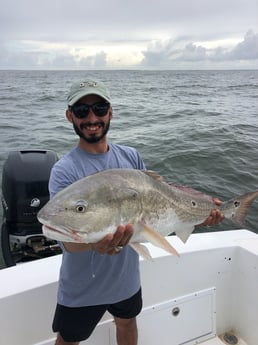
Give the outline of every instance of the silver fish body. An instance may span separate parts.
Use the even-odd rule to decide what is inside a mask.
[[[173,232],[185,242],[194,229],[195,225],[202,223],[209,216],[212,209],[220,208],[227,218],[242,224],[249,206],[258,195],[258,191],[252,192],[226,202],[219,207],[214,203],[211,197],[187,187],[164,183],[161,177],[152,172],[129,169],[114,169],[102,171],[79,180],[56,194],[38,213],[38,219],[43,225],[43,232],[49,237],[61,241],[90,243],[100,241],[106,234],[115,232],[119,224],[133,223],[134,227],[134,234],[131,240],[132,246],[142,254],[139,244],[148,241],[176,255],[176,250],[163,238]]]

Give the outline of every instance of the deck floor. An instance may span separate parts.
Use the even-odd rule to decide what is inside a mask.
[[[208,340],[201,343],[199,344],[202,345],[225,345],[230,343],[228,343],[223,341],[218,337],[216,336],[215,338],[211,339]],[[238,340],[237,345],[249,345],[241,339],[242,338],[238,338]]]

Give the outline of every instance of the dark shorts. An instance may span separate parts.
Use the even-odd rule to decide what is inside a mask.
[[[114,304],[83,307],[68,307],[57,304],[53,322],[53,332],[59,332],[63,339],[68,342],[78,342],[89,338],[96,326],[106,311],[115,317],[127,319],[136,317],[140,312],[142,308],[142,299],[141,288],[136,294],[129,298],[120,302]]]

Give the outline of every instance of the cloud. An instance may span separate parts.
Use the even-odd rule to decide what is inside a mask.
[[[158,40],[149,44],[147,50],[143,51],[144,58],[141,63],[142,66],[156,68],[166,68],[174,66],[180,62],[219,62],[223,61],[227,62],[230,60],[257,60],[258,63],[258,35],[251,30],[249,30],[246,34],[243,40],[231,49],[224,48],[219,46],[212,49],[201,45],[198,45],[193,42],[186,42],[186,38],[174,40],[170,39],[164,40]]]
[[[135,0],[117,0],[85,2],[85,0],[40,1],[30,0],[2,0],[0,15],[1,28],[0,33],[0,69],[87,69],[166,68],[170,69],[179,68],[228,68],[232,61],[235,68],[241,68],[244,62],[246,68],[257,68],[257,28],[257,0],[218,0],[214,1],[200,0],[191,1],[173,0]],[[248,32],[243,39],[244,32]]]
[[[167,36],[168,37],[191,34],[195,40],[209,38],[213,36],[233,35],[245,32],[250,27],[254,29],[257,25],[257,0],[218,0],[214,1],[200,0],[191,1],[173,0],[129,0],[111,0],[107,1],[99,0],[85,2],[85,0],[46,0],[42,1],[28,0],[1,0],[0,18],[1,26],[0,36],[8,40],[69,41],[97,41],[132,40],[144,39],[151,40]]]
[[[61,43],[40,41],[12,41],[12,43],[0,42],[0,69],[22,69],[26,68],[37,69],[89,69],[122,68],[130,68],[130,66],[137,66],[143,57],[141,53],[143,46],[135,44],[127,44],[123,42],[100,45],[84,43],[77,44],[77,42],[65,42]]]
[[[102,69],[106,67],[107,65],[107,53],[106,53],[103,51],[100,52],[95,54],[96,55],[88,56],[79,60],[78,66],[88,69]]]
[[[121,43],[103,46],[99,45],[85,45],[81,42],[79,46],[73,42],[60,43],[56,42],[34,41],[20,41],[0,42],[0,68],[9,69],[15,68],[22,69],[26,68],[57,69],[97,69],[120,68],[155,68],[159,69],[188,68],[216,68],[216,62],[221,69],[225,63],[225,68],[237,68],[237,63],[241,62],[238,66],[248,68],[253,68],[258,66],[258,36],[250,29],[245,35],[243,40],[230,47],[215,46],[211,47],[207,47],[203,44],[193,42],[189,36],[181,36],[175,39],[170,38],[157,40],[149,42],[144,50],[141,45],[137,45]]]
[[[177,60],[186,61],[195,61],[206,60],[207,58],[207,49],[201,46],[196,46],[195,44],[191,43],[190,43],[186,45],[184,49],[180,55],[177,59]]]
[[[258,34],[256,34],[251,30],[249,30],[246,34],[243,41],[236,45],[236,46],[232,51],[225,55],[228,56],[228,59],[237,60],[253,60],[258,59]]]

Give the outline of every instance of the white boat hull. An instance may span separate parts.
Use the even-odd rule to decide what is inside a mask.
[[[258,345],[258,339],[258,235],[244,230],[197,234],[191,235],[186,245],[174,236],[167,238],[180,253],[180,257],[171,256],[160,249],[147,244],[155,261],[152,262],[141,260],[141,268],[144,309],[138,318],[139,338],[139,345],[190,345],[200,343],[207,345],[227,344],[223,338],[224,332],[231,332],[233,336],[239,337],[237,345]],[[0,270],[0,344],[15,345],[54,345],[55,336],[51,330],[52,319],[56,302],[56,293],[61,255],[52,257]],[[90,339],[80,344],[97,345],[115,345],[115,329],[111,316],[106,314]]]

